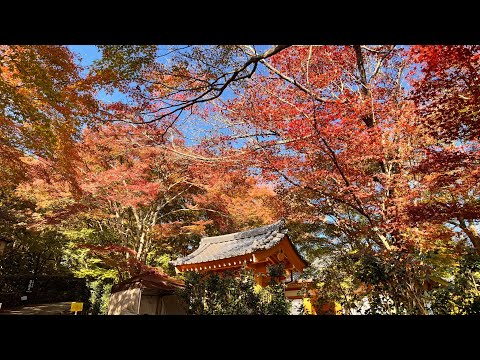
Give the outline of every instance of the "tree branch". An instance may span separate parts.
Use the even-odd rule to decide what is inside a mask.
[[[395,45],[393,45],[381,58],[377,63],[374,71],[372,75],[368,81],[370,83],[375,77],[379,71],[382,64],[386,57],[391,54],[395,47]]]
[[[270,70],[284,80],[292,84],[304,92],[309,95],[314,99],[320,102],[326,103],[327,102],[331,102],[331,100],[327,98],[320,97],[304,86],[296,81],[295,79],[289,77],[281,72],[264,60],[259,61],[264,65]]]

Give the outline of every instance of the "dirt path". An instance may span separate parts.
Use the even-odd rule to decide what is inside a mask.
[[[60,302],[58,303],[40,304],[32,305],[10,309],[0,309],[0,315],[63,315],[70,314],[70,310],[71,302]]]

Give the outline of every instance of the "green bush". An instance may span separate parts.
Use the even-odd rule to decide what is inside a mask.
[[[188,306],[186,314],[205,315],[289,315],[291,304],[285,296],[285,289],[283,284],[278,281],[278,268],[272,268],[268,270],[271,281],[269,285],[261,289],[255,288],[254,273],[250,270],[241,270],[237,272],[226,272],[220,273],[212,272],[208,273],[186,272],[185,277],[185,288],[178,292]]]

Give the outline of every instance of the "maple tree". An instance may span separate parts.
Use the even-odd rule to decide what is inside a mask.
[[[195,203],[208,212],[207,216],[213,222],[210,231],[210,235],[214,235],[246,230],[274,222],[284,213],[280,202],[272,187],[262,183],[259,179],[248,174],[243,167],[245,163],[234,164],[225,162],[212,164],[199,163],[201,171],[197,175],[204,191],[194,196]]]
[[[112,120],[119,120],[134,123],[164,123],[165,132],[172,127],[183,117],[193,115],[200,106],[219,98],[232,86],[240,86],[257,71],[259,63],[288,47],[288,45],[275,45],[261,53],[251,54],[245,51],[244,46],[232,45],[195,45],[175,46],[135,45],[106,45],[98,47],[103,55],[97,60],[91,70],[91,76],[101,88],[111,93],[116,90],[120,92],[128,98],[128,107],[125,101],[115,101],[107,106],[105,115]]]
[[[83,125],[97,119],[99,105],[89,81],[81,75],[82,68],[77,62],[73,53],[65,46],[41,45],[24,46],[10,45],[1,45],[0,50],[0,144],[0,185],[4,187],[15,183],[25,175],[27,165],[24,160],[25,155],[32,155],[50,159],[55,164],[54,169],[67,177],[71,170],[70,160],[74,155],[72,149]]]
[[[367,47],[358,46],[294,46],[271,57],[265,65],[273,75],[259,75],[253,78],[250,86],[238,90],[234,99],[222,102],[217,109],[236,126],[232,139],[239,133],[249,140],[243,149],[247,155],[254,158],[264,177],[275,183],[285,203],[289,220],[303,224],[303,229],[298,240],[316,258],[321,250],[358,253],[360,257],[373,256],[379,261],[409,267],[413,255],[425,252],[435,246],[432,238],[441,237],[440,247],[448,246],[453,232],[443,224],[434,228],[411,229],[406,208],[413,196],[412,184],[415,180],[411,164],[421,161],[424,155],[418,153],[418,149],[431,139],[417,128],[414,103],[408,99],[404,83],[404,70],[407,64],[405,48],[390,46]],[[404,277],[391,277],[387,292],[399,302],[410,303],[407,311],[426,313],[425,302],[417,296],[422,293],[422,282]],[[408,283],[405,293],[400,294],[400,285],[403,281]]]
[[[403,145],[399,141],[387,143],[386,137],[408,137],[408,104],[397,104],[401,95],[401,85],[398,80],[401,69],[400,49],[395,50],[388,47],[379,47],[375,52],[362,50],[368,55],[363,55],[361,66],[354,47],[323,46],[319,47],[295,47],[285,50],[272,58],[271,66],[281,74],[309,87],[306,92],[291,85],[280,77],[272,79],[268,76],[255,78],[256,83],[235,99],[229,102],[224,115],[260,130],[251,135],[249,146],[261,167],[264,176],[275,181],[287,191],[302,191],[311,195],[304,197],[306,208],[311,210],[310,219],[314,220],[328,216],[338,219],[345,233],[350,226],[358,234],[366,233],[369,244],[389,249],[395,241],[395,235],[383,225],[391,219],[390,208],[393,204],[391,197],[394,192],[392,186],[395,180],[401,181],[397,167],[400,162],[398,149]],[[367,60],[372,72],[367,80],[356,77],[359,66],[363,69]],[[317,197],[319,204],[311,203]]]
[[[66,46],[54,45],[0,45],[0,226],[1,236],[11,241],[8,252],[0,259],[0,274],[33,274],[64,273],[70,270],[60,263],[65,254],[66,239],[54,229],[32,229],[27,226],[35,215],[35,203],[24,199],[16,193],[17,186],[23,181],[35,180],[29,175],[40,176],[37,164],[43,161],[45,173],[54,173],[71,182],[72,162],[76,157],[74,148],[82,127],[97,120],[99,104],[89,80],[82,73],[83,68],[79,65],[78,58]]]
[[[415,46],[410,49],[412,60],[420,66],[420,75],[412,81],[414,87],[413,98],[417,105],[417,110],[421,117],[421,126],[424,132],[432,136],[434,140],[422,147],[426,156],[416,167],[415,171],[421,187],[415,195],[417,199],[416,203],[409,207],[410,216],[414,223],[422,222],[429,223],[447,223],[461,234],[472,244],[476,252],[480,255],[480,237],[478,230],[480,215],[479,189],[480,171],[480,154],[478,108],[478,100],[480,85],[478,74],[480,67],[480,46]]]
[[[119,269],[120,274],[136,274],[153,266],[167,265],[159,260],[162,255],[177,256],[186,254],[197,244],[201,235],[266,224],[275,217],[275,195],[272,189],[258,185],[254,178],[249,177],[239,170],[233,171],[229,168],[202,164],[180,154],[187,151],[180,140],[164,141],[161,128],[147,125],[143,126],[108,124],[95,129],[86,129],[77,150],[80,160],[75,161],[75,181],[78,186],[77,191],[58,174],[44,174],[18,187],[17,193],[36,204],[36,214],[32,216],[34,228],[57,227],[72,230],[72,220],[76,221],[78,231],[93,229],[95,234],[90,233],[89,248],[111,266]]]
[[[133,273],[145,262],[153,241],[168,236],[169,227],[175,227],[178,223],[170,223],[166,217],[183,202],[187,202],[188,196],[183,194],[195,189],[195,185],[189,181],[186,165],[181,159],[175,159],[159,146],[149,146],[156,140],[142,134],[142,130],[131,126],[106,125],[98,130],[85,130],[83,142],[79,144],[78,152],[82,158],[76,162],[75,180],[80,191],[75,191],[59,176],[51,175],[47,178],[38,178],[32,182],[24,184],[18,189],[24,197],[29,198],[37,204],[38,221],[34,223],[34,227],[54,226],[76,219],[80,231],[85,227],[89,229],[96,229],[101,236],[93,245],[101,246],[95,250],[98,254],[102,253],[102,246],[109,246],[113,257],[109,262],[120,266],[118,255],[130,264]],[[149,134],[153,137],[155,133],[151,128]]]
[[[102,56],[87,69],[82,68],[73,54],[64,46],[0,46],[0,105],[3,114],[0,120],[0,227],[45,237],[46,242],[69,240],[64,253],[75,254],[77,265],[88,269],[85,248],[73,250],[72,244],[85,244],[101,261],[94,276],[100,276],[102,265],[125,276],[159,266],[166,269],[169,258],[190,253],[202,235],[216,235],[256,227],[286,216],[293,240],[313,265],[307,274],[316,280],[319,302],[336,300],[350,310],[365,296],[373,313],[477,312],[476,260],[480,250],[479,219],[479,138],[478,113],[480,49],[477,45],[447,46],[303,46],[277,45],[263,49],[247,45],[189,46],[105,46],[98,46]],[[99,91],[123,94],[114,101],[102,103],[94,95]],[[450,293],[455,299],[455,308],[444,302]]]

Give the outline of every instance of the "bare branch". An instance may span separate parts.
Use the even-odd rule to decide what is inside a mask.
[[[330,102],[331,100],[326,98],[320,97],[304,86],[296,81],[295,79],[291,78],[286,75],[282,73],[266,61],[264,60],[260,60],[260,62],[264,65],[270,70],[284,80],[292,84],[304,92],[309,95],[314,99],[320,102]]]
[[[381,58],[378,62],[377,61],[376,67],[372,75],[368,81],[370,83],[375,77],[380,69],[381,65],[388,55],[389,56],[394,49],[395,47],[395,45],[393,45]]]
[[[220,211],[212,209],[207,208],[203,208],[196,207],[192,208],[185,208],[173,210],[167,213],[161,215],[160,218],[162,218],[175,213],[193,211],[202,211],[213,212],[219,214],[224,217],[229,218],[228,214],[226,214]]]
[[[275,45],[262,54],[252,56],[240,67],[230,73],[223,74],[208,85],[206,90],[195,98],[184,101],[184,103],[176,108],[151,120],[144,122],[149,123],[155,122],[170,115],[177,113],[196,104],[210,101],[220,97],[228,86],[232,83],[243,79],[250,78],[256,70],[258,62],[276,54],[281,51],[290,46],[291,45]],[[253,69],[247,74],[242,76],[238,76],[251,65],[253,65]],[[221,86],[217,86],[218,81],[222,78],[227,77],[225,76],[230,75]],[[178,115],[171,123],[170,128],[178,119]],[[216,91],[216,93],[210,96],[208,96],[212,91]]]
[[[368,83],[364,65],[364,61],[361,49],[361,46],[357,45],[353,45],[356,55],[357,68],[359,72],[360,76],[360,82],[361,86],[360,90],[363,96],[367,97],[369,93]]]
[[[309,84],[309,71],[310,61],[311,59],[313,46],[310,46],[309,51],[309,53],[307,61],[306,76],[306,80],[308,86]]]
[[[382,51],[370,48],[364,45],[362,45],[359,47],[370,52],[379,54],[383,54],[390,51],[386,50],[388,51]]]

